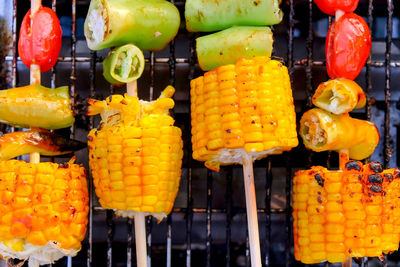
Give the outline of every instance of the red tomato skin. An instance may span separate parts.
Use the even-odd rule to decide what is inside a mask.
[[[314,1],[321,11],[327,14],[332,16],[335,15],[335,14],[337,10],[341,10],[346,13],[349,13],[354,12],[358,5],[359,0],[314,0]]]
[[[61,47],[62,37],[62,31],[58,17],[52,9],[41,6],[34,15],[32,26],[31,27],[30,9],[23,19],[19,37],[18,48],[19,56],[26,66],[30,67],[31,64],[36,64],[40,66],[41,72],[45,72],[51,69],[56,64]]]
[[[371,36],[369,28],[363,18],[353,13],[348,13],[343,15],[340,19],[332,23],[327,35],[325,48],[327,73],[331,79],[340,78],[345,78],[353,80],[359,75],[370,53],[371,47]]]

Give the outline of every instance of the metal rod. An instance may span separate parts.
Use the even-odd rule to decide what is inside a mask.
[[[128,218],[127,223],[127,234],[128,232],[127,241],[127,267],[131,267],[132,265],[132,252],[133,234],[133,220],[130,218]]]
[[[172,265],[172,214],[169,214],[167,218],[167,250],[166,265],[167,267],[171,267]]]
[[[265,252],[265,266],[270,266],[270,258],[271,238],[271,214],[270,210],[271,206],[271,195],[272,181],[273,177],[272,174],[271,159],[269,156],[267,159],[266,175],[265,190],[266,195],[265,199],[266,221]]]
[[[93,202],[94,198],[93,193],[94,190],[93,185],[93,180],[89,169],[88,183],[89,189],[89,214],[88,237],[88,242],[89,244],[87,254],[87,267],[91,267],[92,265],[93,240]],[[91,57],[89,75],[89,94],[90,98],[94,98],[95,94],[95,81],[96,67],[95,60],[96,62],[97,52],[91,52]],[[94,116],[90,116],[89,121],[89,129],[94,129]]]
[[[149,95],[149,99],[150,101],[153,100],[154,88],[154,79],[155,69],[155,56],[154,52],[151,52],[150,55],[150,78]]]
[[[70,86],[70,96],[72,96],[72,105],[74,108],[77,99],[76,86],[76,0],[72,0],[71,6],[72,8],[72,14],[71,35],[71,59],[72,57],[71,65]],[[71,138],[75,138],[75,126],[74,124],[71,128]]]
[[[232,180],[233,170],[231,166],[227,167],[227,174],[226,179],[227,177],[226,186],[226,208],[227,206],[226,215],[226,266],[224,267],[230,267],[231,265],[231,236],[232,214]]]
[[[114,234],[114,228],[113,215],[113,211],[111,210],[107,210],[106,215],[107,233],[107,267],[112,267],[112,246]]]
[[[148,216],[146,219],[146,223],[147,245],[147,267],[151,267],[151,253],[152,235],[152,225],[153,219],[152,221],[152,216]]]
[[[312,107],[313,84],[313,76],[312,72],[313,62],[313,20],[312,16],[313,12],[313,1],[309,0],[309,11],[308,30],[308,34],[306,42],[307,51],[307,55],[306,76],[306,86],[307,102],[307,106],[308,108]]]
[[[372,98],[371,100],[372,91],[371,70],[372,57],[370,55],[366,63],[366,106],[367,120],[371,120],[371,110],[372,102],[371,104]],[[373,23],[373,15],[372,17],[373,11],[373,0],[369,0],[368,5],[368,25],[370,29],[372,29]]]
[[[17,36],[17,0],[13,0],[13,12],[12,31],[12,38],[13,42],[12,51],[12,58],[11,56],[12,64],[12,87],[16,87],[17,83]]]
[[[390,65],[391,57],[392,33],[392,29],[393,23],[392,19],[393,13],[393,7],[392,0],[387,0],[387,6],[388,4],[387,10],[388,14],[387,15],[387,33],[386,42],[385,65],[385,109],[384,146],[384,167],[387,168],[389,167],[390,157],[391,159],[392,154],[390,146],[390,98],[391,94],[390,91],[391,85],[390,87],[391,79],[391,69]]]
[[[285,229],[286,235],[285,246],[285,250],[286,258],[285,256],[286,267],[290,267],[290,259],[291,241],[292,237],[291,232],[292,227],[291,218],[291,199],[292,177],[292,171],[290,161],[290,151],[285,154],[287,155],[286,166],[286,183],[285,187],[286,201],[286,208]]]
[[[211,245],[212,239],[211,228],[212,212],[211,214],[212,202],[212,180],[213,182],[212,173],[208,168],[207,173],[207,201],[206,226],[206,265],[207,267],[211,267]]]

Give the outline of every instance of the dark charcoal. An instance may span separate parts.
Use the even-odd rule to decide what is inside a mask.
[[[393,181],[393,175],[391,173],[387,173],[385,174],[384,175],[385,179],[389,182]]]
[[[373,183],[382,184],[383,182],[383,177],[381,175],[377,174],[372,174],[374,175],[369,175],[369,183]]]
[[[361,167],[358,161],[350,161],[346,163],[345,166],[346,170],[355,170],[360,171],[361,169]]]
[[[324,181],[323,177],[319,174],[315,174],[314,176],[316,181],[317,181],[318,185],[322,187],[324,186]]]
[[[371,162],[369,165],[370,169],[376,173],[381,173],[383,170],[383,165],[379,162]]]
[[[379,185],[374,184],[374,186],[373,184],[370,188],[372,192],[377,193],[381,193],[382,191],[382,187]]]

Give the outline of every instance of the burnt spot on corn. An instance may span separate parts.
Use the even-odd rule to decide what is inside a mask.
[[[128,104],[126,100],[124,99],[120,101],[121,104],[126,105]]]
[[[346,170],[355,170],[359,171],[361,170],[361,166],[358,161],[350,161],[346,163],[345,166]]]
[[[68,168],[69,166],[70,165],[66,162],[58,164],[58,168]]]
[[[383,165],[379,162],[371,162],[369,165],[370,169],[374,172],[377,173],[381,173],[383,170]]]
[[[375,193],[381,193],[382,191],[382,186],[375,184],[374,184],[370,186],[370,190]]]
[[[319,195],[317,199],[318,203],[322,203],[322,199]]]
[[[373,183],[382,184],[383,182],[383,177],[379,174],[372,174],[374,175],[369,175],[369,183]]]
[[[395,179],[400,178],[400,171],[397,167],[394,171],[394,177]]]
[[[227,129],[226,131],[227,133],[231,133],[231,129]]]
[[[388,182],[392,182],[393,180],[393,175],[390,173],[386,173],[385,172],[384,177]]]
[[[324,181],[323,177],[319,174],[315,174],[314,177],[317,182],[319,186],[323,187],[324,185]]]
[[[93,137],[91,136],[86,137],[88,138],[88,141],[93,141]]]

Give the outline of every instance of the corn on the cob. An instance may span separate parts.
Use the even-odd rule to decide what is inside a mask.
[[[400,235],[400,171],[396,169],[383,170],[381,163],[374,162],[364,166],[359,162],[351,161],[347,163],[344,171],[330,171],[322,167],[313,167],[309,170],[297,171],[293,181],[293,205],[295,258],[307,264],[316,263],[327,260],[331,262],[343,262],[348,257],[374,257],[397,250],[399,245]]]
[[[361,160],[371,155],[374,151],[379,141],[379,133],[376,127],[373,123],[366,121],[352,118],[347,114],[336,115],[318,108],[314,108],[304,113],[300,122],[300,134],[306,147],[318,152],[321,151],[333,150],[338,151],[342,149],[349,149],[349,157],[352,159]]]
[[[0,211],[1,215],[0,224],[0,253],[5,259],[9,257],[32,261],[42,264],[49,264],[66,255],[74,256],[81,248],[81,242],[85,237],[88,209],[88,194],[85,169],[72,161],[67,164],[45,163],[33,164],[15,160],[0,161]]]
[[[114,95],[109,97],[105,102],[91,101],[88,115],[94,115],[101,112],[102,120],[99,129],[95,129],[90,132],[88,137],[89,151],[89,162],[92,172],[97,195],[103,208],[116,210],[118,215],[132,217],[137,212],[146,212],[161,219],[171,212],[179,187],[183,152],[182,147],[181,130],[173,125],[174,121],[172,117],[168,115],[168,110],[174,106],[174,101],[170,98],[174,92],[173,87],[166,87],[160,98],[152,102],[139,101],[137,97]]]
[[[191,81],[191,107],[192,129],[193,158],[200,161],[206,161],[206,166],[217,171],[220,165],[237,164],[242,164],[242,153],[249,153],[253,159],[258,159],[270,154],[280,153],[298,145],[296,129],[296,122],[290,81],[286,67],[279,62],[266,57],[255,57],[251,59],[241,59],[234,65],[225,65],[207,73],[203,76]]]
[[[366,103],[366,97],[364,92],[360,86],[355,82],[351,80],[344,78],[337,78],[339,79],[330,80],[319,85],[312,99],[313,104],[318,107],[335,114],[340,114],[349,112],[354,109],[358,109],[364,107]]]

